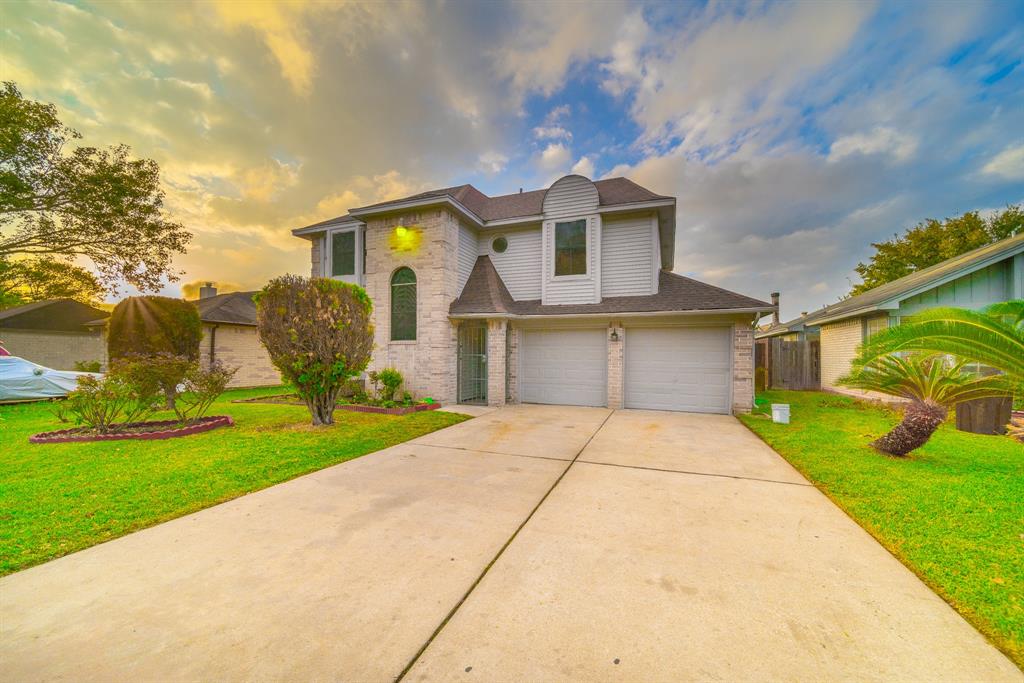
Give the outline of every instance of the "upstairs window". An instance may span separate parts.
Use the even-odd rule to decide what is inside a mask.
[[[355,274],[356,234],[354,230],[342,232],[334,232],[331,237],[331,276],[350,276]]]
[[[583,275],[587,274],[587,223],[585,219],[567,222],[560,222],[555,224],[555,263],[554,276]]]
[[[417,329],[417,302],[416,277],[413,271],[405,266],[395,271],[391,279],[391,341],[415,340]]]

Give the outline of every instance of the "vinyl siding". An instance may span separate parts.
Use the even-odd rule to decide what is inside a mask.
[[[564,177],[553,184],[546,193],[543,204],[544,219],[554,219],[572,217],[581,217],[595,212],[599,204],[599,197],[597,187],[589,180],[581,176],[572,175]]]
[[[942,306],[953,306],[962,308],[979,309],[994,303],[1005,301],[1011,298],[1013,293],[1012,270],[1012,259],[1008,259],[979,270],[900,302],[899,316],[911,316],[933,307]]]
[[[601,249],[601,297],[609,297],[639,295],[649,295],[653,293],[654,249],[650,214],[620,218],[607,218],[602,222]]]
[[[856,350],[862,341],[863,331],[863,321],[858,317],[821,325],[820,331],[820,343],[821,383],[823,388],[834,389],[843,389],[835,383],[838,379],[850,371],[851,363],[856,354]]]
[[[530,229],[503,232],[493,231],[481,232],[479,242],[479,254],[488,255],[514,300],[534,300],[541,299],[542,255],[542,229],[538,226]],[[508,242],[508,247],[504,253],[495,253],[491,248],[491,242],[497,236],[504,236]]]
[[[473,229],[469,226],[460,222],[458,228],[457,268],[458,266],[457,291],[460,295],[469,278],[478,256],[478,250],[477,237]]]
[[[588,272],[585,276],[554,277],[554,245],[555,221],[545,221],[543,231],[544,247],[543,266],[545,282],[543,293],[543,304],[599,303],[602,298],[598,286],[600,279],[600,244],[601,220],[600,216],[589,216],[587,244]]]

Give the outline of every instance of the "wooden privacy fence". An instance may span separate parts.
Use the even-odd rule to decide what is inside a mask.
[[[768,381],[771,388],[799,390],[820,390],[820,341],[816,339],[788,340],[776,337],[763,340],[756,357],[758,367],[765,367],[768,372]]]

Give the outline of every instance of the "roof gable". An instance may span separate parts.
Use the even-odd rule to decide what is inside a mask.
[[[913,273],[809,314],[804,321],[805,324],[818,324],[822,322],[837,320],[888,307],[910,297],[939,286],[946,282],[971,273],[1024,252],[1024,233],[979,248]]]

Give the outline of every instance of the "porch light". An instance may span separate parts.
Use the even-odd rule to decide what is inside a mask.
[[[617,330],[618,329],[613,329],[613,330],[610,336],[610,340],[613,342],[618,342],[619,340],[619,336]]]
[[[391,233],[389,240],[389,244],[393,250],[406,253],[416,253],[419,249],[422,237],[421,231],[415,229],[415,228],[402,225],[397,225]]]

